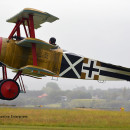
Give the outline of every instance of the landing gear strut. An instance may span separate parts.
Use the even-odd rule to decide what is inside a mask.
[[[16,98],[19,94],[21,90],[22,91],[25,92],[25,90],[21,75],[22,73],[22,71],[18,71],[14,78],[12,79],[7,79],[7,74],[6,67],[5,65],[0,63],[2,68],[3,76],[3,80],[0,81],[0,99],[7,100],[12,100]],[[20,85],[15,81],[20,77],[19,81],[20,83]]]

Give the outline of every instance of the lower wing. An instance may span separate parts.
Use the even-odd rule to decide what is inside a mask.
[[[28,66],[25,66],[19,69],[20,70],[15,70],[12,72],[19,72],[17,71],[21,70],[23,75],[30,76],[38,78],[38,77],[51,76],[56,76],[56,74],[46,69],[36,66],[30,65],[26,65]]]

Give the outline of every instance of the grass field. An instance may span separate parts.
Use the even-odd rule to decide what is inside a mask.
[[[0,130],[16,130],[20,129],[22,130],[29,129],[33,129],[52,130],[100,130],[130,130],[130,112],[110,111],[97,110],[87,109],[43,109],[23,108],[10,108],[4,107],[6,108],[0,108]]]

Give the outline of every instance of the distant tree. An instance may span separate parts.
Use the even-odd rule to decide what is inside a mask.
[[[91,94],[85,91],[72,91],[70,92],[69,92],[67,96],[69,100],[70,99],[91,99],[92,98]]]
[[[89,86],[88,89],[89,91],[93,91],[93,86]]]
[[[76,91],[86,91],[86,88],[83,86],[79,87],[77,87],[72,90]]]
[[[122,96],[125,101],[127,95],[126,93],[127,89],[125,86],[123,89]]]
[[[50,82],[45,85],[47,86],[42,88],[44,89],[42,89],[44,93],[45,93],[49,96],[46,97],[46,103],[47,101],[49,105],[49,103],[54,103],[62,101],[61,100],[61,96],[63,96],[62,93],[63,93],[60,88],[58,84],[54,82]]]
[[[43,87],[42,90],[46,93],[48,94],[56,91],[61,91],[61,90],[58,84],[54,82],[48,82],[46,85],[46,87]]]
[[[46,88],[50,88],[54,90],[60,90],[60,88],[58,84],[54,82],[49,82],[46,84]]]

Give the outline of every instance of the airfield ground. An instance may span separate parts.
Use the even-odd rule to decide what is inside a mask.
[[[45,109],[21,108],[15,108],[1,107],[0,110],[0,130],[24,130],[28,129],[55,130],[103,130],[130,130],[130,112],[112,111],[97,110],[89,109]]]

